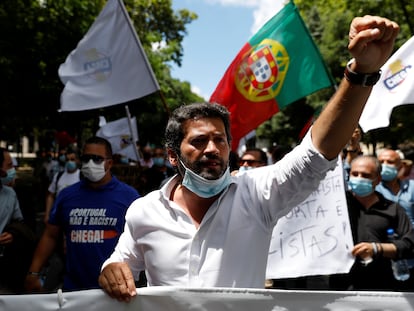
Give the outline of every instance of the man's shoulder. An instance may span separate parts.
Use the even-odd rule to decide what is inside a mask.
[[[139,196],[138,191],[133,187],[126,183],[122,181],[121,181],[114,176],[113,175],[111,182],[109,183],[111,183],[116,187],[117,191],[126,193],[133,195]]]
[[[5,196],[16,196],[16,194],[15,190],[11,187],[4,185],[0,188],[0,194],[4,195]]]

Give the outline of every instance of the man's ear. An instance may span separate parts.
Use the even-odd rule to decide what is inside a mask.
[[[178,165],[178,155],[171,149],[167,149],[167,151],[168,159],[170,163],[172,166],[177,167]]]
[[[373,187],[375,188],[381,181],[382,180],[381,175],[378,175],[373,181]]]

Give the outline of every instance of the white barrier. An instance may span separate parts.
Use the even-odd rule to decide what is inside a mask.
[[[232,310],[245,311],[249,310],[260,311],[303,311],[307,310],[354,311],[370,310],[405,311],[414,310],[414,293],[384,292],[329,291],[304,291],[219,288],[200,289],[171,287],[150,287],[137,289],[138,296],[129,303],[122,303],[110,298],[102,290],[93,290],[48,294],[26,295],[0,295],[0,311],[38,311],[57,310],[78,311],[82,310],[95,311],[164,311],[168,310],[181,311],[219,311]]]

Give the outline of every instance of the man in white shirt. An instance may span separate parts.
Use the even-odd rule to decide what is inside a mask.
[[[357,125],[359,117],[372,88],[379,77],[379,70],[391,53],[399,28],[397,24],[381,17],[366,16],[354,19],[351,25],[349,49],[355,60],[348,64],[344,79],[333,97],[301,144],[276,164],[255,169],[236,177],[231,177],[228,166],[231,140],[229,118],[229,112],[222,106],[207,103],[182,106],[173,113],[166,127],[166,143],[170,164],[178,169],[178,174],[159,190],[135,201],[127,211],[125,229],[113,254],[103,265],[99,283],[110,296],[119,300],[128,301],[136,294],[134,280],[140,271],[145,270],[149,285],[159,286],[164,285],[199,287],[240,287],[263,288],[264,284],[268,250],[273,228],[279,218],[309,195],[317,186],[328,170],[335,168],[337,157]]]

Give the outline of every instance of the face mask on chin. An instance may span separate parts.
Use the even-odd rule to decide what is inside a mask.
[[[191,170],[185,166],[181,160],[179,160],[181,164],[185,171],[184,176],[181,184],[192,192],[203,198],[209,198],[215,196],[221,192],[229,185],[231,181],[231,177],[229,168],[227,168],[223,175],[217,179],[210,180],[202,177]]]
[[[104,178],[105,174],[106,174],[105,167],[105,161],[104,161],[100,164],[95,164],[92,159],[87,163],[82,163],[81,173],[82,171],[82,173],[85,178],[92,182],[97,182]]]
[[[1,177],[1,182],[3,185],[7,185],[13,181],[16,176],[16,171],[14,167],[12,168],[11,168],[6,171],[7,175],[5,177]]]

